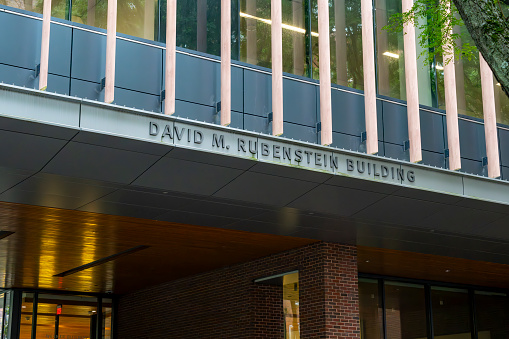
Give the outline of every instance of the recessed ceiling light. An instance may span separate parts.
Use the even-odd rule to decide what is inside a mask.
[[[446,269],[445,272],[448,273],[450,272],[450,269]]]
[[[364,261],[367,263],[368,263],[371,261],[369,260]]]

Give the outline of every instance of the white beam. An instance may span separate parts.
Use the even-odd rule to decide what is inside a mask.
[[[331,85],[330,62],[330,46],[329,23],[329,13],[328,0],[318,0],[318,22],[319,44],[319,66],[320,88],[320,108],[321,130],[321,145],[328,145],[332,144],[332,120],[331,97]]]
[[[164,113],[167,115],[171,115],[175,113],[175,89],[176,67],[176,26],[177,4],[177,0],[167,0],[166,35],[165,82],[165,96]]]
[[[421,138],[419,110],[418,79],[416,44],[415,27],[413,23],[406,23],[403,28],[404,38],[404,53],[405,67],[406,89],[407,109],[408,131],[410,147],[410,162],[416,163],[422,161]],[[402,10],[404,13],[410,11],[413,5],[413,0],[402,0]]]
[[[41,48],[40,65],[39,76],[39,89],[44,91],[47,87],[48,78],[49,56],[50,31],[51,13],[51,0],[44,0],[43,7],[43,16],[42,29]]]
[[[231,0],[221,0],[221,125],[228,126],[231,122]]]
[[[481,54],[479,52],[482,91],[483,109],[485,132],[486,151],[488,160],[488,176],[492,178],[496,178],[500,177],[500,166],[496,118],[495,98],[493,80],[493,73]]]
[[[361,0],[362,35],[363,59],[364,92],[365,108],[366,138],[366,152],[369,154],[374,154],[378,152],[377,118],[376,103],[376,80],[374,56],[374,48],[372,2],[371,0]]]
[[[457,170],[461,169],[460,143],[459,138],[458,113],[457,104],[455,70],[454,57],[451,46],[449,54],[444,52],[443,58],[444,62],[444,87],[446,108],[447,135],[449,154],[449,169],[453,170]],[[446,0],[447,2],[450,12],[450,2]],[[452,34],[452,29],[450,32],[446,32],[446,34]]]
[[[105,91],[104,100],[106,103],[110,103],[114,101],[115,72],[116,44],[117,4],[117,0],[108,0],[107,17],[107,33],[106,56],[105,79]]]
[[[282,9],[281,0],[271,0],[271,19],[272,23],[271,28],[272,75],[272,112],[273,116],[272,125],[272,134],[277,136],[283,134],[283,81],[282,74],[283,70],[282,59]]]

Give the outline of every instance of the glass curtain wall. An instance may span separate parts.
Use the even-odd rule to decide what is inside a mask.
[[[331,65],[331,81],[336,84],[358,89],[363,90],[363,65],[362,42],[361,4],[360,0],[329,0],[329,25]],[[312,51],[313,79],[319,79],[319,74],[318,17],[317,0],[311,0],[311,37]]]
[[[240,20],[240,61],[264,67],[271,68],[271,0],[240,0],[240,10],[239,14]],[[303,76],[307,75],[309,66],[306,61],[306,39],[307,33],[305,23],[306,15],[308,11],[306,7],[307,0],[282,0],[282,39],[283,61],[283,71],[289,73]]]
[[[375,18],[376,22],[376,42],[378,82],[378,92],[382,95],[403,100],[406,100],[406,92],[404,58],[403,37],[403,32],[390,32],[383,29],[387,24],[391,16],[402,12],[401,4],[401,0],[375,0],[376,12]]]
[[[441,339],[496,339],[509,338],[509,298],[505,292],[484,291],[466,288],[457,288],[453,286],[441,286],[408,280],[402,281],[385,280],[385,278],[375,279],[359,278],[359,303],[361,334],[362,339],[424,339],[428,338]]]

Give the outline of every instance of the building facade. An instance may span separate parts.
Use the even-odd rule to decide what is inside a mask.
[[[426,64],[427,52],[417,42],[425,21],[400,33],[384,29],[391,16],[409,7],[407,0],[180,0],[168,2],[153,0],[90,0],[26,1],[0,0],[0,335],[1,339],[82,338],[275,338],[480,339],[509,337],[509,206],[509,101],[481,56],[444,62],[438,55]],[[464,27],[457,26],[458,44],[473,44]]]

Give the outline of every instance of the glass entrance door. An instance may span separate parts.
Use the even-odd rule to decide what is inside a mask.
[[[107,303],[98,303],[98,298],[89,296],[79,296],[47,294],[40,293],[35,296],[31,293],[27,293],[23,295],[22,314],[20,325],[20,339],[104,339],[110,339],[111,317],[111,299],[102,299]],[[98,307],[102,308],[100,313]]]

